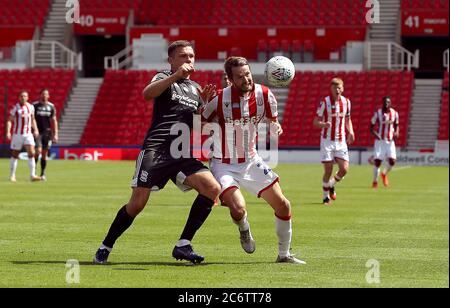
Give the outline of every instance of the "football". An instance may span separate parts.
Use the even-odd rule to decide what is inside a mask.
[[[295,69],[294,65],[290,59],[286,57],[282,56],[275,56],[268,61],[265,66],[265,72],[264,70],[265,77],[268,82],[271,86],[278,87],[287,87],[293,79],[295,75]]]

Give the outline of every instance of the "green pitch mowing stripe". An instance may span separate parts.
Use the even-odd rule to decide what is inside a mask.
[[[0,160],[0,287],[259,287],[449,287],[449,210],[448,167],[415,167],[399,169],[390,174],[391,188],[370,189],[373,169],[369,166],[352,166],[348,175],[337,187],[338,199],[329,207],[321,205],[321,183],[322,169],[320,165],[281,165],[275,170],[281,175],[281,184],[293,207],[293,239],[292,252],[309,264],[302,266],[274,263],[277,256],[277,238],[275,232],[273,211],[261,200],[247,194],[249,218],[258,250],[251,256],[241,250],[237,228],[230,220],[228,210],[217,206],[194,240],[194,249],[206,257],[205,265],[189,266],[172,258],[171,251],[182,230],[195,194],[182,194],[171,183],[161,192],[153,194],[147,207],[130,228],[118,241],[109,259],[111,264],[107,266],[91,266],[92,258],[120,207],[127,202],[130,194],[129,184],[134,170],[134,162],[97,162],[51,161],[48,165],[48,181],[36,183],[28,182],[28,167],[26,162],[19,162],[17,184],[8,183],[9,160]],[[65,265],[68,259],[77,259],[80,265],[79,284],[68,284],[65,277],[76,278]],[[376,277],[374,263],[379,265],[380,284],[367,284],[366,277]]]

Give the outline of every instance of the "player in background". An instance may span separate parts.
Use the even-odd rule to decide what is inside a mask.
[[[41,175],[42,180],[46,180],[45,171],[47,164],[47,159],[50,148],[53,142],[56,143],[58,140],[58,124],[55,106],[49,101],[50,96],[47,88],[40,91],[40,97],[39,101],[33,103],[35,113],[35,117],[38,129],[40,133],[36,140],[36,147],[35,160],[37,164],[41,155]]]
[[[217,123],[221,130],[220,134],[214,134],[215,141],[213,151],[213,157],[210,161],[210,167],[213,174],[221,185],[220,201],[230,209],[230,214],[233,221],[239,228],[241,245],[246,253],[253,253],[256,248],[255,242],[251,234],[245,200],[241,192],[242,187],[259,198],[263,198],[274,210],[276,231],[278,238],[278,255],[276,262],[283,263],[306,264],[290,254],[292,235],[291,203],[284,195],[279,184],[279,176],[261,159],[256,150],[256,129],[252,126],[247,126],[243,123],[253,123],[257,125],[262,122],[267,123],[274,128],[273,132],[281,134],[282,130],[277,118],[277,102],[273,94],[267,87],[254,83],[252,74],[247,60],[241,57],[229,57],[225,63],[225,70],[231,85],[218,92],[217,96],[206,105],[202,112],[202,117],[205,121]],[[225,126],[231,128],[231,133],[227,133]]]
[[[320,104],[313,122],[314,126],[322,129],[321,136],[321,159],[324,167],[323,184],[323,203],[328,206],[332,200],[336,200],[337,196],[335,188],[336,183],[340,182],[348,172],[349,166],[349,161],[348,146],[354,142],[355,138],[353,127],[350,115],[351,107],[351,101],[342,95],[344,91],[344,83],[342,79],[338,78],[333,78],[331,82],[331,94],[323,99]],[[338,165],[338,172],[333,176],[333,164],[335,161]],[[347,138],[346,130],[349,133]]]
[[[387,158],[387,163],[384,170],[381,175],[385,188],[389,186],[389,182],[387,174],[391,171],[396,161],[396,152],[395,141],[393,141],[399,137],[399,119],[398,112],[391,107],[391,99],[388,95],[382,98],[382,107],[375,112],[371,120],[371,133],[375,136],[374,153],[374,162],[373,181],[372,188],[378,188],[378,178],[380,174],[380,168],[383,161]]]
[[[19,101],[12,109],[6,123],[6,139],[11,141],[11,150],[12,150],[10,162],[10,182],[16,182],[16,171],[18,163],[18,158],[21,150],[24,146],[28,155],[28,163],[30,171],[30,177],[31,181],[39,181],[42,179],[36,176],[35,171],[35,162],[34,158],[35,152],[35,144],[34,137],[37,137],[39,133],[34,116],[34,106],[27,102],[29,97],[27,91],[22,91],[19,95]],[[11,126],[14,122],[14,127]]]
[[[232,85],[232,84],[229,79],[226,72],[224,71],[222,75],[221,84],[222,89],[228,87]]]
[[[198,112],[203,101],[209,100],[211,86],[200,89],[198,84],[190,80],[189,76],[194,72],[195,54],[192,45],[186,41],[175,41],[168,48],[168,61],[171,66],[171,70],[164,71],[155,75],[150,83],[143,91],[144,99],[148,101],[154,99],[154,107],[152,123],[143,142],[142,150],[136,162],[136,170],[131,184],[132,194],[129,202],[120,209],[100,247],[95,254],[94,263],[105,264],[116,240],[129,228],[137,215],[144,209],[152,192],[162,190],[170,179],[183,191],[193,188],[198,192],[198,196],[193,203],[184,229],[172,252],[172,256],[178,260],[187,260],[193,263],[201,263],[205,258],[195,253],[191,244],[194,235],[207,219],[220,192],[220,186],[211,173],[199,160],[192,158],[192,152],[189,158],[175,158],[171,149],[172,142],[179,136],[169,134],[174,124],[182,123],[193,129],[193,114]]]

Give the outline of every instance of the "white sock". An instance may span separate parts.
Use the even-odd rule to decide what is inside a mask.
[[[329,197],[329,183],[323,182],[323,197],[324,199],[328,197]]]
[[[373,182],[378,182],[378,178],[380,173],[380,168],[376,166],[374,166],[373,173],[374,178]]]
[[[16,171],[18,163],[18,159],[11,157],[10,162],[10,177],[15,177],[16,173]]]
[[[247,219],[247,212],[246,212],[243,218],[239,221],[237,221],[233,219],[233,222],[239,227],[239,231],[246,231],[250,229],[250,227],[249,223]]]
[[[389,164],[387,164],[387,166],[385,168],[383,173],[386,175],[392,170],[393,166]]]
[[[188,240],[183,239],[179,240],[176,244],[176,247],[182,247],[188,245],[189,245],[192,243]]]
[[[276,232],[278,237],[279,243],[279,255],[281,258],[286,257],[290,255],[289,252],[291,243],[292,233],[292,221],[291,219],[287,220],[283,220],[278,218],[279,217],[275,217]]]
[[[31,177],[35,177],[36,175],[35,168],[36,166],[34,157],[28,159],[28,163],[30,171],[30,175]]]
[[[99,249],[105,249],[109,251],[110,253],[112,250],[112,248],[106,246],[102,243]]]
[[[331,178],[329,182],[329,187],[333,187],[337,184],[336,183],[340,182],[342,178],[340,178],[337,174]]]

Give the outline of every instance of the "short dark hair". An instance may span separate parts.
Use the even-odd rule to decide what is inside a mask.
[[[390,101],[391,99],[391,97],[389,96],[384,96],[382,99],[383,102],[389,99]]]
[[[41,89],[39,93],[41,94],[45,91],[49,92],[50,91],[46,88],[42,88],[44,89]]]
[[[224,66],[225,71],[229,79],[232,80],[232,68],[235,67],[239,67],[247,65],[249,65],[249,64],[246,58],[242,57],[230,57],[226,59]]]
[[[193,46],[191,42],[184,40],[179,40],[171,43],[168,48],[168,53],[169,57],[171,57],[176,49],[180,47],[189,47],[193,48]]]

